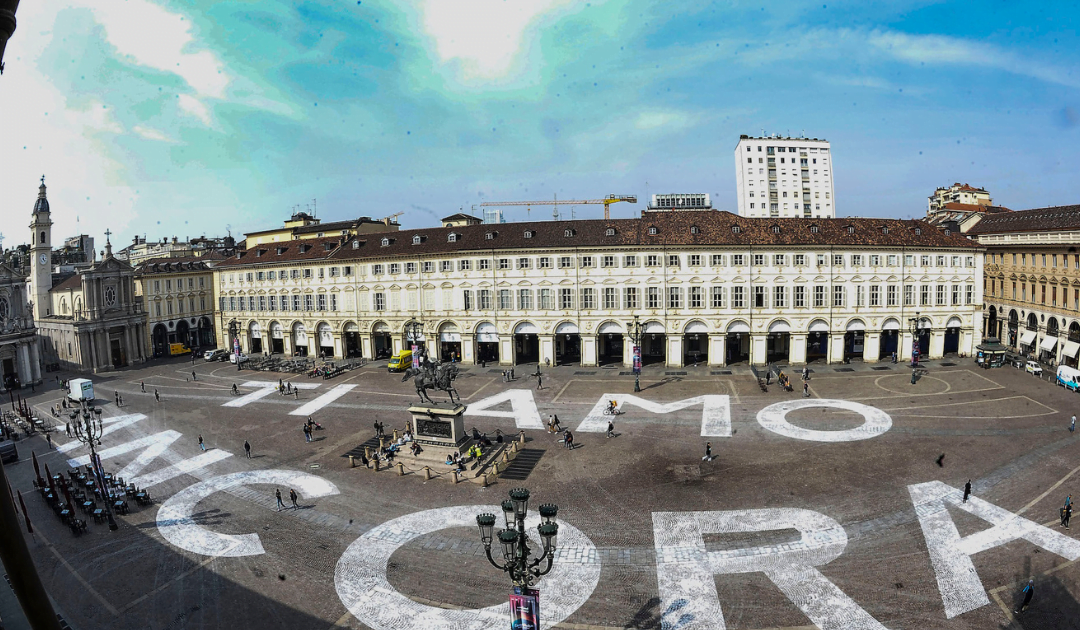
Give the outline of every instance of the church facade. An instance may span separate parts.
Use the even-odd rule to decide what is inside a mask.
[[[41,381],[41,365],[36,333],[25,286],[25,277],[6,265],[0,263],[0,390],[16,389]]]
[[[88,268],[84,269],[54,285],[51,258],[51,220],[45,185],[42,181],[32,217],[32,257],[30,283],[33,300],[33,312],[45,362],[56,363],[72,369],[100,372],[145,362],[148,344],[146,334],[146,317],[134,289],[134,268],[113,256],[108,239],[103,257]]]

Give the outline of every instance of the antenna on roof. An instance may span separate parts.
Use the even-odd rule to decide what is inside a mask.
[[[553,219],[557,221],[559,218],[558,206],[554,204],[553,205]],[[557,194],[554,195],[554,199],[557,203]]]

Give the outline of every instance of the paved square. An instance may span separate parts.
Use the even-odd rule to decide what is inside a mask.
[[[527,448],[544,452],[525,481],[451,484],[445,470],[436,478],[351,467],[343,454],[372,437],[374,422],[401,429],[416,394],[381,362],[330,380],[236,370],[225,363],[164,362],[93,379],[108,429],[101,446],[106,469],[148,485],[156,503],[119,517],[119,532],[91,522],[89,534],[74,538],[32,488],[31,449],[56,473],[87,452],[59,431],[52,436],[65,452],[49,451],[40,436],[19,442],[22,462],[7,467],[13,486],[23,492],[37,535],[27,539],[44,580],[66,620],[78,628],[505,628],[509,580],[487,563],[472,517],[520,484],[531,489],[533,504],[557,502],[561,524],[556,571],[540,582],[542,618],[568,628],[1005,628],[1022,584],[1034,575],[1037,597],[1018,627],[1071,627],[1079,623],[1080,542],[1057,524],[1059,507],[1078,482],[1078,438],[1066,429],[1080,397],[1012,368],[981,370],[964,360],[951,367],[930,363],[914,386],[904,365],[853,365],[851,373],[815,365],[806,400],[796,372],[790,394],[774,384],[763,393],[746,367],[715,375],[707,368],[685,368],[685,376],[645,370],[641,392],[633,395],[633,379],[614,370],[546,369],[542,391],[522,366],[514,383],[482,367],[467,367],[456,383],[469,411],[465,426],[512,436],[555,413],[579,446],[571,452],[544,429],[527,428]],[[601,403],[614,395],[622,401],[613,439],[605,438]],[[40,414],[61,399],[55,384],[29,398]],[[309,413],[326,428],[306,443],[300,427]],[[277,394],[278,378],[301,387],[298,398]],[[970,478],[975,499],[964,503],[959,494]],[[288,509],[278,511],[273,489],[281,488]],[[297,488],[299,509],[291,509],[288,488]],[[707,440],[716,459],[702,461]],[[113,404],[114,391],[125,397],[123,409]]]

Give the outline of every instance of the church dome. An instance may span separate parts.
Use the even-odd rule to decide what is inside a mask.
[[[49,204],[46,195],[46,186],[44,183],[44,176],[42,176],[39,188],[39,195],[34,206],[33,213],[44,212],[49,212],[50,210]]]

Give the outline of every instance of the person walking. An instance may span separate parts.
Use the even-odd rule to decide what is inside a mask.
[[[297,501],[298,496],[295,490],[290,488],[289,494],[294,510],[299,508]]]
[[[66,433],[69,438],[72,437],[71,428],[71,427],[70,423],[66,423],[65,428],[66,426]]]
[[[1070,504],[1069,506],[1065,508],[1063,513],[1062,524],[1064,528],[1068,530],[1071,517],[1072,507]]]
[[[962,501],[966,503],[971,493],[971,483],[970,478],[966,483],[964,489],[963,499]]]
[[[191,373],[192,381],[194,382],[197,380],[196,373],[194,370]]]
[[[154,394],[155,398],[157,402],[160,402],[160,396],[158,391],[155,387]]]
[[[145,386],[144,381],[140,381],[140,387],[142,392],[145,393]]]
[[[609,419],[607,430],[607,438],[611,438],[615,436],[614,433],[614,429],[613,422]]]
[[[298,400],[299,396],[299,388],[294,388],[293,393],[295,400]]]
[[[805,398],[809,398],[810,396],[809,392],[808,383],[804,382],[803,391],[803,397]]]
[[[200,433],[198,437],[198,442],[200,449],[205,453],[206,449],[203,438]]]
[[[770,368],[767,372],[766,377],[766,385],[770,385],[771,383],[772,375],[772,371]]]
[[[283,503],[281,494],[280,489],[275,489],[275,495],[277,503],[277,506],[278,512],[286,506]]]
[[[246,439],[244,443],[244,448],[246,455],[246,457],[250,459],[251,457],[251,448],[250,444]]]
[[[1024,596],[1021,606],[1013,613],[1019,614],[1026,611],[1030,603],[1033,596],[1033,576],[1021,592]]]
[[[541,390],[543,389],[542,384],[542,375],[539,373],[536,374],[537,380],[537,390]]]
[[[1076,421],[1076,416],[1072,415],[1070,424],[1069,428],[1070,432],[1074,432],[1075,431]]]
[[[311,442],[311,436],[309,427],[305,424],[302,429],[305,439],[306,442]]]
[[[705,451],[705,455],[701,458],[703,462],[704,461],[713,461],[714,457],[712,453],[711,442],[707,442]]]
[[[553,425],[556,431],[561,432],[562,430],[557,414],[552,414],[553,421]]]
[[[122,407],[124,406],[124,399],[122,395],[120,395],[119,398],[119,406]]]
[[[569,430],[563,431],[564,442],[564,446],[569,450],[573,450],[573,438],[572,434]]]
[[[48,443],[48,447],[51,451],[53,448],[51,434],[52,433],[46,433],[47,443]]]
[[[114,390],[114,400],[116,405],[119,406],[119,392]]]

